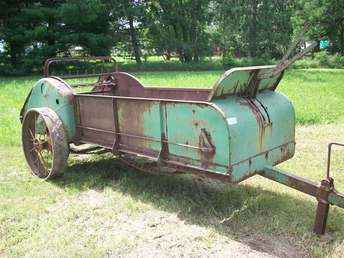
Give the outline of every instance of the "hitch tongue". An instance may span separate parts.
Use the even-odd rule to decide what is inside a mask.
[[[270,166],[266,166],[263,170],[259,172],[259,175],[287,186],[295,189],[316,198],[318,203],[313,231],[319,235],[323,235],[325,232],[328,214],[330,205],[334,205],[344,209],[344,193],[337,192],[334,186],[334,179],[330,176],[331,153],[331,147],[334,145],[344,147],[344,144],[336,143],[330,143],[328,147],[328,155],[326,177],[319,185],[305,178],[289,173],[280,170]]]

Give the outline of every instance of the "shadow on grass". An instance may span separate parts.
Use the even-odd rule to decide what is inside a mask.
[[[283,257],[294,257],[307,253],[312,249],[312,245],[318,245],[320,241],[325,242],[312,234],[313,221],[315,214],[315,204],[304,199],[298,199],[290,195],[265,190],[261,188],[249,185],[223,185],[215,187],[211,184],[198,181],[189,176],[177,176],[153,175],[139,172],[124,166],[114,158],[107,156],[99,157],[93,160],[74,162],[61,177],[53,180],[52,182],[62,188],[67,188],[81,192],[93,189],[100,191],[107,187],[123,193],[129,194],[132,198],[149,204],[160,210],[178,214],[178,217],[188,223],[212,228],[217,232],[247,245],[255,250]],[[333,231],[332,242],[325,246],[328,252],[339,241],[343,240],[344,233],[341,227],[344,223],[344,217],[340,215],[338,210],[331,210],[330,218],[335,216],[335,220],[330,221],[329,230]],[[303,242],[308,242],[309,246],[302,246]]]

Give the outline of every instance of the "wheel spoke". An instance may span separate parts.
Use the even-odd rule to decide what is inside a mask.
[[[33,127],[35,134],[34,132],[34,136],[36,135],[37,130],[36,129],[37,113],[34,114],[34,120],[33,118],[34,124],[33,122]],[[34,137],[34,139],[36,138]]]
[[[49,172],[48,165],[43,157],[42,153],[40,151],[36,150],[37,153],[42,164],[42,165],[44,168],[46,174]]]
[[[31,136],[31,139],[34,143],[36,139],[34,134],[29,127],[28,130]]]
[[[36,151],[36,146],[35,146],[28,150],[30,153],[34,151],[35,149]]]
[[[36,113],[34,116],[32,128],[28,128],[31,139],[34,145],[32,149],[29,150],[29,152],[33,152],[34,151],[36,153],[34,163],[36,164],[38,163],[44,169],[44,173],[46,176],[49,172],[50,167],[47,161],[42,152],[45,148],[49,153],[50,150],[49,137],[47,137],[47,131],[48,131],[43,119],[40,122],[40,116]],[[42,123],[43,128],[41,128],[43,132],[43,133],[37,132],[38,126],[37,122],[38,123]]]

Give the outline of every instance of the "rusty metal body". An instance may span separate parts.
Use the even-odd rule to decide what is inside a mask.
[[[344,208],[344,196],[334,190],[333,179],[329,176],[319,185],[302,178],[278,170],[272,167],[294,156],[295,148],[295,118],[293,106],[285,96],[275,90],[283,75],[283,71],[276,73],[276,66],[260,66],[256,67],[237,68],[227,71],[216,83],[213,89],[169,88],[145,87],[132,75],[121,72],[107,72],[99,75],[99,80],[92,85],[92,90],[84,93],[76,93],[71,86],[59,77],[50,77],[42,79],[34,86],[21,112],[23,119],[31,109],[44,107],[57,114],[65,128],[67,141],[76,145],[87,144],[96,145],[121,157],[128,155],[143,158],[149,165],[164,166],[226,181],[236,183],[257,174],[299,190],[317,198],[319,202],[315,229],[316,233],[323,234],[325,227],[329,204],[333,204]],[[49,75],[48,69],[44,71]]]

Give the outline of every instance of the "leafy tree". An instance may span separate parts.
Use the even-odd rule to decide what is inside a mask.
[[[332,44],[330,50],[331,52],[336,53],[344,54],[344,1],[340,0],[298,0],[297,5],[293,19],[294,26],[297,31],[301,30],[304,26],[304,24],[307,24],[309,29],[308,32],[308,36],[314,39],[317,39],[322,36],[329,38]]]
[[[69,50],[76,46],[83,46],[83,54],[96,55],[108,55],[113,44],[111,34],[110,35],[109,12],[105,5],[99,0],[88,0],[84,1],[78,0],[41,0],[39,1],[18,1],[17,5],[12,4],[10,1],[2,2],[0,15],[1,23],[0,29],[1,37],[5,42],[5,54],[9,56],[12,64],[15,69],[30,72],[32,69],[37,70],[41,69],[43,62],[46,58],[53,57],[57,55],[69,55]]]
[[[110,36],[109,11],[100,0],[71,0],[61,5],[59,13],[61,18],[61,29],[63,33],[60,40],[63,45],[69,48],[76,46],[81,46],[87,54],[97,56],[108,55],[113,44],[111,34]]]
[[[281,56],[288,46],[293,30],[291,20],[294,5],[292,0],[281,1],[269,0],[218,0],[216,3],[218,12],[216,17],[218,28],[223,39],[223,46],[226,50],[233,48],[236,56],[249,56],[253,58],[260,57],[273,57],[277,58]]]
[[[136,63],[141,64],[141,60],[142,54],[141,47],[143,44],[142,40],[143,32],[143,25],[145,18],[146,14],[146,10],[147,2],[140,0],[119,0],[115,1],[109,1],[108,4],[111,8],[111,15],[112,27],[114,31],[120,40],[123,48],[134,56]]]
[[[5,43],[4,45],[6,58],[5,59],[9,58],[9,62],[13,67],[17,67],[21,60],[24,55],[25,49],[26,44],[31,40],[25,36],[25,28],[21,18],[21,10],[26,7],[30,5],[31,1],[8,0],[4,0],[0,2],[0,39]]]
[[[205,30],[207,25],[210,24],[211,19],[209,6],[210,0],[199,0],[195,1],[187,0],[180,1],[166,0],[156,0],[150,2],[149,8],[150,12],[149,37],[156,49],[161,53],[166,53],[168,57],[171,52],[177,52],[181,61],[184,62],[198,61],[200,57],[206,54],[209,50],[209,37]]]
[[[36,69],[40,70],[45,59],[56,56],[59,53],[65,51],[67,47],[61,44],[60,40],[63,34],[61,28],[61,20],[59,14],[59,7],[63,1],[42,0],[32,2],[30,5],[22,9],[20,15],[20,23],[24,30],[23,35],[28,41],[25,47],[25,56],[23,59],[25,70]]]

